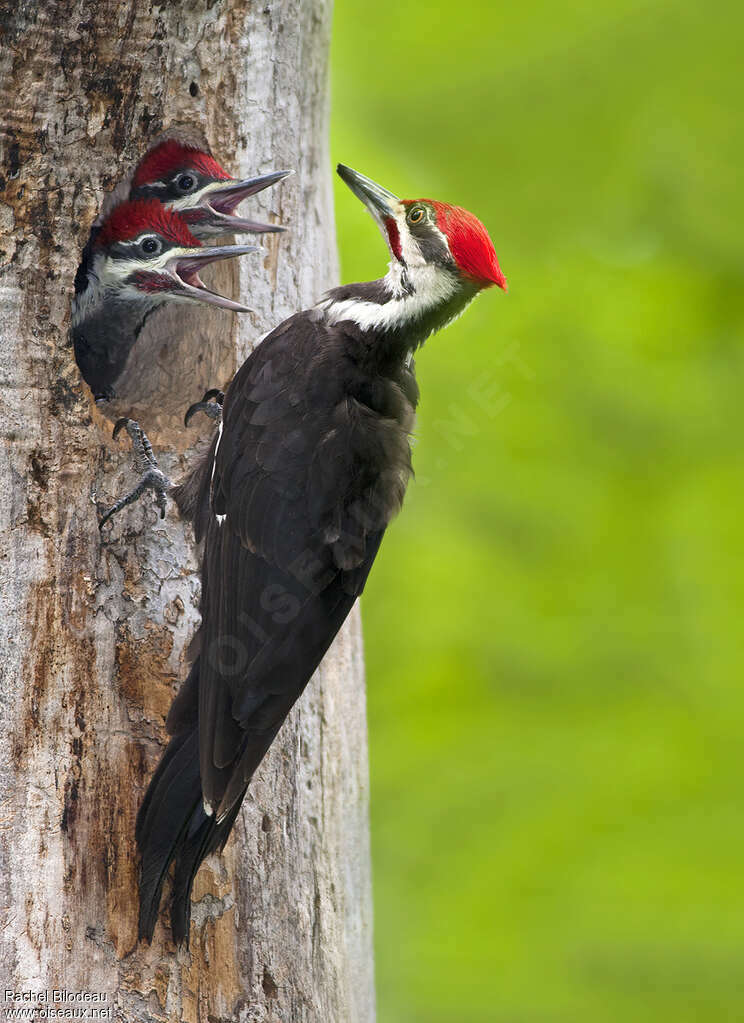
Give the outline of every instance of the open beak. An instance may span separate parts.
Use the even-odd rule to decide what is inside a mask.
[[[395,219],[396,209],[400,204],[400,200],[391,192],[376,183],[367,177],[342,164],[338,164],[337,172],[341,178],[358,198],[362,201],[378,222],[382,223],[391,218]]]
[[[173,256],[166,268],[176,282],[170,293],[178,297],[198,300],[222,308],[239,312],[251,311],[248,307],[209,290],[199,276],[199,270],[213,262],[258,251],[258,247],[254,246],[227,245],[227,246],[204,247],[197,249],[184,249]]]
[[[287,229],[281,225],[267,224],[237,216],[234,212],[239,203],[289,176],[294,171],[282,170],[247,179],[215,182],[203,190],[199,204],[193,208],[180,211],[187,223],[206,225],[222,233],[273,233],[282,232]]]

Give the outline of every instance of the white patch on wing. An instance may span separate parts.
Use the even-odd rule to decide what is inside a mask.
[[[212,464],[210,482],[210,508],[213,508],[213,488],[217,457],[223,431],[223,420],[221,417],[218,428],[218,434]],[[218,525],[222,525],[226,516],[215,514]]]
[[[216,462],[223,431],[223,421],[221,417],[218,428],[218,436],[215,448],[211,473],[210,482],[214,482],[214,477],[216,466]]]

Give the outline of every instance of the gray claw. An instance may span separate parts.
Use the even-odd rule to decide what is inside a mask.
[[[99,520],[99,529],[123,508],[139,499],[146,490],[152,490],[155,495],[155,500],[160,512],[160,517],[164,519],[167,505],[167,492],[171,485],[170,481],[160,469],[147,436],[136,421],[126,418],[120,418],[114,426],[113,437],[117,437],[121,429],[125,428],[131,438],[135,468],[140,474],[140,481],[132,490],[113,505]]]
[[[224,399],[224,392],[218,389],[214,388],[206,391],[201,401],[193,404],[187,409],[184,419],[184,425],[188,427],[190,420],[197,412],[202,411],[215,421],[220,421],[222,414],[222,407]]]

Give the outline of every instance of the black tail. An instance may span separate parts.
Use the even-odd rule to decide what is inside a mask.
[[[171,862],[175,861],[171,923],[173,938],[177,944],[188,942],[190,929],[190,897],[195,875],[204,858],[226,842],[242,803],[242,798],[238,800],[227,816],[218,823],[213,816],[207,816],[203,808],[199,766],[198,727],[181,732],[172,738],[149,785],[137,818],[136,837],[141,856],[139,938],[151,941],[158,913],[164,882]]]
[[[174,941],[179,944],[185,941],[188,946],[191,907],[190,896],[195,876],[203,860],[218,848],[224,847],[242,804],[242,796],[224,819],[216,823],[214,818],[206,815],[201,804],[192,816],[190,826],[179,850],[176,862],[173,885],[173,898],[171,908],[171,927]]]

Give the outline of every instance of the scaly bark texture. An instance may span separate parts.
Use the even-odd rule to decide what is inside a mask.
[[[113,1019],[139,1021],[373,1021],[365,712],[359,619],[353,614],[262,765],[223,858],[210,858],[197,880],[190,951],[174,949],[160,923],[152,947],[138,945],[134,824],[137,807],[164,740],[164,716],[185,669],[185,648],[198,620],[198,580],[193,539],[172,506],[162,522],[146,498],[99,536],[95,501],[109,505],[132,481],[128,445],[111,440],[111,417],[123,411],[141,420],[172,480],[178,478],[211,427],[183,430],[182,412],[208,386],[223,385],[261,335],[295,309],[311,304],[336,278],[327,136],[327,58],[331,0],[250,3],[246,0],[8,2],[0,0],[0,410],[0,676],[2,798],[0,883],[5,918],[0,936],[0,990],[104,992]],[[252,200],[251,211],[292,226],[290,235],[265,237],[265,253],[219,269],[214,285],[246,301],[255,311],[239,319],[213,310],[171,308],[151,317],[115,406],[102,415],[80,379],[68,338],[70,297],[80,252],[103,198],[156,138],[174,128],[193,131],[235,175],[292,166],[296,176]]]

